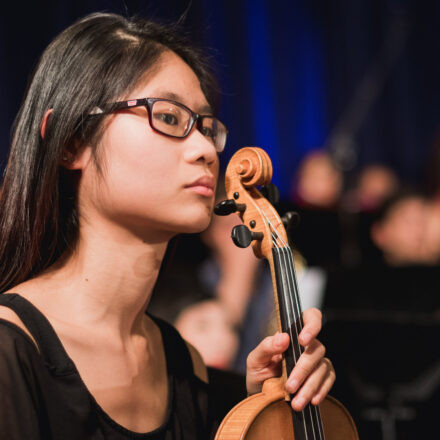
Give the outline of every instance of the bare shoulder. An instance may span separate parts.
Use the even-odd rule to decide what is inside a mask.
[[[3,293],[4,295],[11,294],[18,294],[29,301],[33,304],[35,303],[35,299],[39,297],[38,294],[41,290],[41,286],[36,282],[36,278],[32,278],[14,286],[14,287]],[[40,349],[34,338],[30,332],[16,313],[11,309],[5,306],[0,306],[0,318],[9,321],[14,324],[22,330],[28,335],[35,345],[38,351]]]
[[[17,314],[12,310],[9,308],[5,306],[0,306],[0,318],[10,322],[18,327],[22,330],[28,335],[35,345],[38,350],[38,346],[35,340],[31,334]]]
[[[186,344],[189,350],[192,360],[194,370],[194,374],[201,380],[206,383],[208,383],[208,375],[207,368],[200,354],[196,348],[191,344],[187,341],[185,341]]]

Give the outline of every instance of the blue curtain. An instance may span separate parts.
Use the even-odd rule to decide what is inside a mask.
[[[186,24],[194,39],[206,47],[216,69],[223,94],[220,115],[230,129],[230,142],[222,160],[224,166],[234,150],[247,145],[257,145],[266,149],[274,162],[274,180],[279,186],[283,197],[288,196],[293,175],[301,158],[310,150],[327,144],[349,109],[362,107],[362,102],[355,99],[359,86],[375,65],[382,74],[382,84],[376,84],[377,94],[350,135],[357,159],[356,165],[377,161],[388,163],[408,180],[421,179],[431,143],[434,139],[439,120],[438,104],[440,97],[439,77],[440,71],[439,2],[432,0],[422,2],[414,0],[284,0],[273,2],[266,0],[201,0],[185,1],[173,0],[137,1],[121,0],[63,1],[16,2],[0,15],[0,56],[1,64],[0,163],[4,165],[7,153],[10,127],[22,97],[27,79],[41,52],[53,37],[77,18],[94,11],[112,11],[126,15],[138,14],[160,19],[176,20],[186,11]],[[384,74],[384,65],[377,64],[378,56],[386,43],[391,26],[400,16],[409,28],[398,56]]]

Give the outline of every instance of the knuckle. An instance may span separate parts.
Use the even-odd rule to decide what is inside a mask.
[[[261,349],[266,353],[270,353],[273,351],[274,337],[275,336],[266,336],[262,341],[260,345]]]
[[[315,339],[316,340],[313,340],[309,346],[309,350],[307,351],[311,354],[313,354],[318,358],[324,358],[326,352],[326,348],[319,340]]]
[[[267,336],[258,344],[250,354],[254,354],[260,352],[264,352],[264,353],[268,352],[272,344],[272,336]]]
[[[322,363],[325,367],[326,368],[327,376],[332,382],[333,383],[336,379],[336,373],[333,367],[332,363],[328,358],[324,358],[322,361]]]
[[[252,363],[252,351],[247,357],[246,362],[247,370],[253,365],[251,365]]]
[[[318,386],[315,384],[310,384],[309,386],[301,391],[301,396],[307,400],[305,401],[310,401],[312,398],[316,393],[318,389]]]
[[[319,317],[320,321],[322,318],[322,314],[321,310],[317,309],[319,308],[314,307],[311,309],[318,319]]]
[[[321,330],[322,326],[322,312],[318,309],[314,307],[303,312],[303,316],[304,320],[308,323],[308,327],[313,330],[316,334]]]
[[[283,358],[282,354],[279,354],[275,355],[272,359],[272,363],[276,365],[280,364],[282,362]]]
[[[306,364],[306,366],[303,362],[303,364],[297,364],[296,369],[296,375],[299,379],[300,377],[300,381],[304,380],[304,378],[308,376],[311,370],[311,365]]]
[[[257,361],[257,355],[255,352],[256,349],[255,349],[249,353],[247,357],[246,362],[247,369],[251,369],[254,368],[255,364]]]
[[[316,341],[317,343],[316,350],[320,357],[323,359],[326,353],[326,347],[321,343],[322,342]]]
[[[329,374],[333,382],[336,380],[336,373],[334,369],[331,369]]]
[[[322,320],[322,311],[315,307],[313,307],[308,309],[303,313],[306,314],[313,315],[315,318],[316,319],[320,321]]]
[[[262,366],[259,364],[266,364],[270,358],[273,352],[273,336],[266,336],[257,346],[257,347],[252,350],[247,357],[246,364],[248,368],[254,368],[257,366]]]
[[[335,371],[332,363],[330,359],[326,357],[325,356],[322,360],[328,370],[329,371],[335,373]]]

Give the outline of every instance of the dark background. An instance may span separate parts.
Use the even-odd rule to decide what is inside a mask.
[[[185,23],[193,38],[205,47],[215,66],[223,94],[220,116],[230,128],[230,139],[223,160],[223,166],[238,147],[255,144],[266,149],[274,162],[276,183],[280,185],[283,197],[288,195],[292,177],[301,158],[311,149],[327,145],[345,169],[354,170],[369,162],[382,162],[392,166],[406,182],[423,183],[428,158],[439,126],[438,102],[440,97],[439,76],[440,72],[439,47],[440,2],[431,0],[292,0],[288,1],[238,0],[215,1],[211,0],[160,0],[144,1],[136,0],[47,1],[19,1],[3,6],[0,20],[0,99],[0,165],[3,170],[7,156],[10,128],[21,101],[27,80],[41,53],[53,37],[76,19],[94,11],[111,11],[126,15],[138,14],[161,20],[177,20],[186,12]]]

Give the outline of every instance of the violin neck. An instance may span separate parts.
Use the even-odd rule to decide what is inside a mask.
[[[278,322],[281,331],[289,334],[290,338],[290,344],[288,349],[285,353],[285,364],[287,377],[289,376],[296,363],[304,349],[299,343],[298,336],[303,327],[302,311],[296,275],[295,271],[293,255],[290,246],[273,248],[272,252],[273,258],[273,267],[276,283],[274,286],[275,302],[277,303],[278,315]]]
[[[290,338],[290,344],[284,355],[285,363],[284,368],[287,379],[296,364],[304,349],[299,343],[298,337],[303,327],[302,311],[292,252],[289,246],[273,248],[271,266],[275,280],[274,287],[275,301],[277,305],[278,313],[278,321],[281,331],[289,334]],[[308,404],[304,410],[297,412],[292,410],[292,419],[294,430],[294,438],[297,440],[324,440],[324,434],[321,416],[319,408]]]

